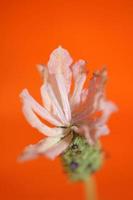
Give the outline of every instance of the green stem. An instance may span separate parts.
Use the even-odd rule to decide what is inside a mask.
[[[85,186],[85,190],[86,200],[99,200],[97,199],[96,190],[96,186],[94,178],[91,176],[90,175],[89,179],[88,179],[84,182]]]

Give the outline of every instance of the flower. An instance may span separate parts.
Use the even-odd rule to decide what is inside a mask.
[[[83,136],[87,141],[90,146],[96,143],[100,136],[109,134],[109,130],[106,124],[108,119],[112,112],[116,111],[117,107],[112,102],[107,100],[105,96],[105,85],[107,78],[107,70],[103,69],[95,72],[89,84],[88,88],[84,86],[88,76],[88,72],[86,66],[86,62],[83,60],[79,60],[74,64],[69,52],[61,47],[59,47],[51,53],[47,66],[39,65],[38,68],[43,79],[43,84],[41,87],[41,93],[43,104],[43,106],[38,103],[29,93],[27,89],[23,90],[20,95],[23,103],[23,112],[27,120],[31,126],[35,128],[47,137],[43,139],[36,144],[30,145],[26,147],[24,151],[20,157],[21,160],[27,160],[32,159],[40,155],[44,155],[52,159],[63,153],[70,145],[72,141],[75,134]],[[45,120],[50,124],[49,126],[42,122],[41,118]],[[72,84],[74,81],[74,85]]]

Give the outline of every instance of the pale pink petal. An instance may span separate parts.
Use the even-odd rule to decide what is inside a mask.
[[[38,63],[37,68],[41,76],[44,83],[46,83],[48,79],[48,70],[46,66],[41,64],[39,64]]]
[[[49,77],[48,70],[49,69],[45,66],[40,64],[38,65],[37,66],[38,70],[41,75],[41,76],[43,80],[43,84],[40,89],[42,100],[42,102],[45,107],[49,112],[53,114],[52,111],[52,105],[51,100],[47,91],[47,85]]]
[[[55,75],[57,83],[59,90],[62,103],[63,107],[63,108],[67,122],[70,122],[71,120],[71,111],[69,102],[68,97],[68,96],[64,82],[64,78],[62,74],[57,74]]]
[[[43,98],[45,102],[44,103],[45,108],[59,121],[64,124],[66,123],[66,120],[64,114],[62,110],[62,106],[59,104],[58,100],[55,95],[55,93],[54,93],[50,83],[47,83],[41,87],[41,95]]]
[[[95,140],[99,138],[100,136],[109,134],[110,131],[109,130],[108,126],[106,124],[109,118],[112,113],[117,111],[117,108],[115,104],[109,101],[107,101],[103,98],[101,98],[99,104],[99,108],[98,106],[97,111],[99,111],[103,113],[98,117],[95,119],[88,119],[89,121],[88,120],[88,125],[90,128],[90,133],[91,137]]]
[[[33,111],[30,104],[28,103],[30,102],[25,101],[25,102],[22,108],[23,110],[24,115],[27,120],[31,126],[35,128],[42,133],[47,136],[51,136],[56,137],[54,136],[62,135],[64,134],[64,130],[60,128],[51,128],[46,125],[43,123],[41,121]]]
[[[40,92],[41,90],[41,95],[43,104],[47,110],[51,113],[52,113],[52,103],[47,90],[47,82],[45,85],[44,83],[41,87]]]
[[[52,100],[54,99],[52,97],[51,99],[51,92],[48,91],[48,86],[49,84],[51,88],[51,78],[52,78],[50,74],[46,73],[45,76],[47,78],[42,78],[44,79],[44,83],[41,87],[41,95],[43,103],[43,104],[47,110],[51,113],[52,113],[52,114],[55,118],[63,123],[65,122],[65,117],[62,116],[64,115],[63,112],[61,116],[61,112],[63,111],[60,111],[60,114],[58,110],[59,104],[58,102],[58,107],[55,105],[55,100]],[[56,85],[58,85],[52,82],[52,85],[54,85],[54,90],[56,94],[57,94],[58,88],[56,88]],[[57,104],[57,101],[60,99],[56,97],[56,96],[60,96],[58,95],[55,96],[55,94],[54,94],[54,98],[55,99],[56,99],[56,104]],[[62,109],[61,107],[60,105],[60,109]],[[47,71],[46,69],[45,71]],[[44,76],[44,73],[43,74]],[[53,94],[52,95],[53,97]]]
[[[109,118],[112,113],[117,111],[118,109],[116,105],[112,102],[111,101],[107,101],[103,98],[102,97],[99,103],[99,108],[98,108],[102,113],[101,117],[98,118],[96,122],[96,124],[97,124],[101,125],[106,123],[107,122]]]
[[[22,154],[19,158],[19,161],[23,161],[30,160],[34,159],[40,155],[44,154],[46,151],[60,141],[61,138],[59,137],[49,137],[45,139],[43,139],[36,144],[30,145],[25,148]]]
[[[61,110],[63,110],[62,102],[61,99],[60,94],[57,83],[55,76],[56,75],[50,74],[48,72],[48,77],[47,79],[41,88],[41,94],[43,102],[43,104],[47,110],[51,113],[52,113],[53,116],[58,119],[58,114],[60,113],[57,113],[57,109],[58,110],[56,107],[54,102],[53,101],[50,96],[51,96],[48,91],[48,85],[53,86],[51,87],[54,92],[54,96],[57,100],[56,103],[57,101],[60,106]],[[65,124],[66,123],[66,119],[61,118],[64,120]],[[59,120],[60,122],[60,119]]]
[[[66,150],[70,144],[72,140],[73,136],[74,135],[70,134],[68,136],[63,139],[53,147],[47,151],[46,151],[44,155],[46,155],[48,158],[53,159],[54,159]]]
[[[81,96],[81,104],[85,102],[87,100],[88,92],[88,91],[85,87],[82,91]]]
[[[84,60],[80,60],[76,62],[72,67],[72,73],[75,81],[77,79],[78,77],[78,76],[86,71],[86,65],[85,67],[86,62]]]
[[[76,80],[73,94],[71,98],[70,99],[71,110],[74,111],[75,106],[79,104],[81,100],[81,95],[85,81],[86,81],[86,74],[85,73],[80,75],[79,76]]]
[[[31,105],[31,107],[38,115],[52,124],[56,126],[62,126],[62,123],[57,120],[53,117],[49,111],[48,111],[37,102],[29,93],[27,89],[24,89],[20,95],[21,99],[22,98],[24,105],[28,100],[30,107]]]
[[[47,90],[49,95],[51,99],[51,102],[55,110],[56,114],[60,120],[64,125],[67,125],[67,120],[66,122],[65,116],[59,103],[56,97],[50,84],[47,84]]]
[[[103,126],[99,126],[96,128],[95,137],[97,140],[100,136],[107,135],[108,135],[110,131],[108,127],[106,126],[108,125],[101,125]]]
[[[30,145],[25,148],[23,153],[19,156],[18,161],[21,162],[29,160],[32,160],[38,157],[38,155],[36,151],[36,147],[35,149],[34,145]]]
[[[91,81],[89,86],[87,99],[85,103],[81,106],[79,106],[78,112],[73,114],[74,121],[78,121],[83,120],[93,113],[98,109],[100,99],[105,95],[104,92],[104,88],[107,77],[107,73],[106,69],[102,69],[104,70],[98,71],[96,72],[93,77]]]
[[[86,66],[86,62],[83,60],[79,60],[79,61],[75,63],[72,67],[72,71],[74,80],[74,90],[72,95],[70,99],[71,108],[74,113],[76,112],[78,104],[82,103],[81,102],[81,95],[83,90],[84,84],[86,80],[87,74],[88,72]]]
[[[53,86],[54,90],[54,91],[56,94],[56,96],[59,96],[58,93],[57,83],[54,81],[52,80],[56,78],[53,77],[53,75],[49,74],[48,68],[43,65],[38,65],[37,67],[40,73],[43,78],[43,85],[41,87],[41,95],[43,104],[47,110],[55,116],[57,114],[56,111],[56,110],[52,103],[50,96],[48,92],[48,84],[51,84]],[[59,101],[59,98],[58,99]]]
[[[54,116],[60,121],[65,124],[67,124],[67,122],[65,118],[64,114],[62,110],[62,105],[60,96],[60,92],[59,92],[57,83],[55,79],[55,74],[53,73],[49,73],[48,68],[44,67],[46,66],[38,65],[38,68],[41,74],[41,76],[43,76],[44,83],[42,87],[41,88],[41,94],[43,102],[43,104],[48,111]],[[54,89],[54,93],[53,91]]]
[[[49,74],[49,77],[48,81],[52,87],[53,90],[57,100],[58,100],[59,103],[62,109],[63,109],[62,102],[59,89],[57,83],[55,75],[51,74]]]
[[[68,93],[70,89],[71,79],[71,75],[72,77],[71,73],[70,66],[72,63],[72,59],[68,51],[67,50],[62,48],[63,47],[59,47],[53,51],[50,56],[50,58],[48,62],[48,67],[50,75],[51,74],[62,74],[64,77],[65,85],[67,93]]]

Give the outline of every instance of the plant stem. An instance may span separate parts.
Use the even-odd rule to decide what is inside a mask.
[[[88,179],[84,182],[85,188],[85,192],[86,200],[99,200],[97,199],[96,190],[96,186],[94,178],[91,176],[90,175],[89,179]]]

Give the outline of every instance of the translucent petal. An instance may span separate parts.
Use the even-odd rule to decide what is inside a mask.
[[[97,140],[100,136],[107,135],[108,135],[110,131],[108,127],[106,126],[108,125],[101,125],[103,126],[98,126],[95,133],[95,137]]]
[[[71,134],[70,134],[67,136],[54,146],[47,151],[46,151],[44,155],[46,155],[48,158],[53,159],[54,159],[58,156],[65,151],[70,144],[72,140],[73,135]]]
[[[60,141],[61,138],[59,137],[49,137],[40,141],[36,144],[30,145],[25,148],[22,154],[19,158],[19,161],[24,161],[33,159],[37,157],[42,154],[43,154],[50,148]]]
[[[64,131],[63,129],[59,128],[51,128],[46,125],[43,123],[41,121],[33,111],[30,104],[28,103],[30,102],[25,102],[22,109],[23,109],[23,114],[24,112],[25,117],[31,126],[35,128],[42,133],[47,136],[52,136],[54,137],[59,135],[63,135]]]
[[[62,74],[57,74],[55,75],[57,83],[59,90],[62,103],[64,112],[65,114],[65,116],[67,120],[67,122],[70,122],[71,120],[71,111],[69,102],[68,97],[68,96],[65,86],[64,82],[64,78]]]
[[[87,95],[86,102],[81,106],[79,106],[77,113],[74,113],[74,117],[73,115],[74,121],[78,121],[83,120],[93,113],[98,109],[100,99],[105,95],[104,92],[105,83],[107,78],[107,73],[106,69],[102,69],[104,70],[98,71],[96,72],[93,77],[90,83],[88,91],[88,97]]]
[[[50,84],[47,84],[47,90],[49,95],[51,99],[51,102],[54,108],[55,112],[55,113],[59,118],[61,122],[65,125],[67,125],[67,120],[66,122],[65,116],[61,107],[56,97]]]
[[[42,85],[40,91],[41,89],[41,95],[43,103],[43,104],[48,111],[52,113],[52,103],[47,90],[47,83]]]
[[[107,101],[103,98],[102,98],[99,103],[99,109],[102,113],[101,117],[98,118],[96,122],[97,125],[101,125],[106,123],[107,122],[109,118],[112,113],[117,111],[118,109],[116,105],[112,102],[111,101]]]
[[[37,68],[41,76],[44,83],[46,83],[48,79],[48,69],[45,65],[39,64],[38,63]]]
[[[71,73],[70,66],[72,62],[72,59],[68,51],[62,48],[63,47],[59,47],[53,51],[50,56],[50,58],[48,62],[48,67],[50,75],[51,74],[62,74],[64,77],[65,85],[67,93],[69,93],[71,82],[71,78],[72,74]]]
[[[85,67],[86,62],[84,60],[80,60],[76,62],[72,67],[72,73],[75,81],[77,79],[79,75],[80,75],[84,72],[86,71],[86,65]]]
[[[49,111],[48,111],[37,102],[29,93],[27,89],[24,89],[20,95],[21,99],[22,97],[23,103],[28,102],[29,102],[29,104],[33,110],[34,111],[41,117],[46,120],[52,124],[56,126],[62,126],[62,123],[55,119]]]
[[[74,91],[72,97],[70,99],[70,103],[72,111],[73,111],[75,106],[79,104],[81,100],[81,96],[83,88],[86,78],[86,74],[85,73],[80,75],[79,76],[76,81],[75,84]]]

